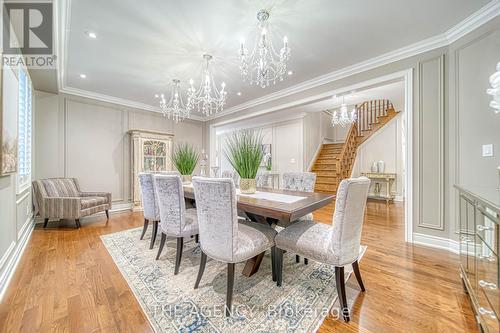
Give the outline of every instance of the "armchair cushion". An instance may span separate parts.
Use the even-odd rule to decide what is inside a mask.
[[[89,197],[91,196],[87,197],[82,197],[81,200],[81,209],[85,209],[101,205],[108,204],[108,198],[104,196],[95,196]]]

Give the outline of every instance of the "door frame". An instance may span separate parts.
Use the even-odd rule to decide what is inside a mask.
[[[216,155],[215,139],[216,137],[216,127],[238,121],[282,110],[296,106],[327,99],[334,95],[341,95],[350,92],[400,80],[404,82],[404,90],[405,100],[404,105],[405,119],[404,123],[405,129],[405,154],[404,158],[405,164],[404,184],[405,226],[405,241],[411,243],[413,242],[413,164],[414,149],[413,142],[413,120],[414,116],[413,103],[413,67],[408,69],[392,73],[325,92],[262,110],[249,113],[229,119],[217,121],[209,125],[209,167],[210,169],[215,161]]]

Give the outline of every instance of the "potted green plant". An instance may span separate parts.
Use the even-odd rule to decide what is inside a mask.
[[[186,143],[181,143],[174,147],[172,154],[172,161],[176,168],[182,176],[183,183],[187,183],[191,182],[192,174],[199,160],[199,154],[196,148]]]
[[[239,130],[228,137],[226,147],[224,151],[225,155],[229,162],[239,175],[240,177],[240,191],[243,193],[256,193],[256,176],[263,157],[263,153],[261,148],[262,142],[262,137],[261,133],[253,130]]]

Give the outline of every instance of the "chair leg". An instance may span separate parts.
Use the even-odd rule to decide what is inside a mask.
[[[195,237],[195,243],[199,243],[199,234],[196,234]]]
[[[300,256],[298,255],[295,256],[296,262],[296,263],[300,263]]]
[[[226,302],[226,306],[225,313],[226,317],[230,316],[232,312],[232,301],[233,293],[235,269],[235,264],[233,263],[228,263],[227,280]]]
[[[144,224],[143,229],[140,239],[142,240],[147,230],[149,222],[146,218],[144,221]]]
[[[352,263],[353,270],[357,280],[362,292],[366,291],[365,290],[365,289],[361,276],[360,272],[359,267],[358,261],[356,261]]]
[[[156,260],[158,260],[160,256],[166,241],[166,233],[165,235],[162,231],[161,235],[161,239],[160,244],[156,258]]]
[[[277,281],[276,266],[276,248],[274,245],[271,249],[271,258],[272,264],[271,262],[272,270],[272,279],[275,283]]]
[[[337,290],[338,295],[340,304],[340,312],[342,315],[345,322],[349,322],[350,318],[349,317],[349,310],[347,304],[345,285],[344,272],[344,267],[335,267],[335,271]]]
[[[105,210],[105,215],[106,213],[107,220],[109,220],[109,210]]]
[[[77,229],[81,227],[80,220],[79,219],[75,219],[76,227]]]
[[[304,264],[307,265],[308,265],[308,259],[306,258],[304,258]]]
[[[283,250],[278,248],[275,249],[276,265],[276,272],[277,282],[277,286],[281,286],[282,284],[282,280],[283,260]]]
[[[177,240],[177,246],[176,261],[175,266],[174,275],[177,275],[179,271],[180,264],[182,256],[183,246],[183,237],[178,237]]]
[[[153,249],[157,234],[158,225],[158,221],[153,221],[153,230],[151,239],[150,248],[151,249]]]
[[[207,255],[203,252],[201,252],[201,257],[199,269],[198,275],[195,284],[194,289],[197,289],[198,287],[204,272],[206,264],[207,259]]]
[[[48,224],[49,219],[47,218],[45,218],[44,221],[43,228],[46,228]]]

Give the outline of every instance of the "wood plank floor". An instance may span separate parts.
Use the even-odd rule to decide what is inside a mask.
[[[83,220],[83,227],[79,230],[74,229],[74,222],[50,222],[48,230],[36,227],[7,291],[0,305],[0,332],[152,332],[151,327],[131,291],[98,236],[142,225],[142,214],[124,213],[113,215],[107,224],[102,217],[90,222]],[[355,299],[351,322],[347,323],[328,317],[318,332],[478,332],[466,294],[463,292],[458,272],[458,257],[445,251],[409,245],[404,242],[403,205],[368,202],[362,241],[369,249],[359,265],[367,291],[361,294],[354,278],[347,283],[358,295],[347,295]],[[315,218],[326,223],[331,223],[333,205],[329,205],[315,213]]]

